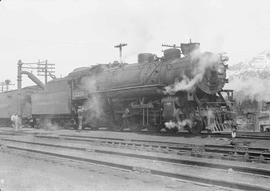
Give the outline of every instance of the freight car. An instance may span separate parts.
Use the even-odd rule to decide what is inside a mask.
[[[18,115],[18,91],[16,90],[13,90],[1,93],[0,94],[0,125],[1,127],[5,127],[10,126],[10,119],[11,115],[17,113]],[[26,121],[32,117],[32,110],[31,95],[36,92],[41,90],[38,86],[30,86],[22,89],[20,99],[21,99],[22,115],[23,121]]]
[[[116,62],[109,64],[101,64],[90,67],[80,68],[73,71],[67,77],[49,82],[45,88],[44,92],[32,95],[32,113],[34,118],[42,125],[48,119],[54,123],[64,126],[68,126],[78,123],[77,118],[78,108],[84,108],[83,113],[83,124],[92,128],[97,128],[104,126],[119,130],[126,128],[133,130],[138,130],[143,128],[159,130],[163,128],[170,129],[179,129],[184,128],[194,133],[199,133],[204,129],[208,129],[214,131],[221,131],[233,121],[230,102],[232,99],[232,91],[222,89],[227,81],[226,76],[227,65],[225,63],[228,59],[222,55],[208,52],[202,53],[198,51],[199,43],[188,43],[186,44],[181,44],[181,49],[173,48],[164,51],[164,56],[160,58],[153,54],[149,53],[138,54],[138,63],[132,64],[120,63]],[[224,92],[228,100],[224,97]]]

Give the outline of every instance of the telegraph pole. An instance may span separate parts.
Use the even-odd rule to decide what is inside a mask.
[[[4,88],[5,84],[4,82],[0,82],[1,90],[1,92],[4,92]]]
[[[128,45],[125,43],[121,43],[119,44],[114,46],[115,48],[119,48],[119,51],[120,63],[122,63],[122,49],[125,45],[126,46]]]
[[[47,75],[48,71],[48,68],[47,70],[48,66],[47,64],[48,64],[46,59],[45,61],[45,66],[44,70],[46,71],[44,71],[45,75],[45,84],[47,84],[48,79],[47,81],[48,73]]]
[[[32,63],[23,63],[20,59],[17,64],[17,104],[17,112],[20,118],[21,117],[22,117],[21,97],[22,79],[22,74],[24,74],[26,73],[25,69],[31,70],[33,69],[38,71],[38,76],[45,76],[45,85],[47,82],[49,73],[52,78],[54,77],[52,73],[54,73],[55,65],[56,64],[49,64],[47,61],[47,60],[41,62],[41,61],[36,62]],[[24,71],[21,70],[23,70],[24,68]],[[29,71],[28,73],[30,73]]]
[[[17,109],[17,113],[21,119],[22,115],[21,102],[21,95],[22,79],[22,74],[21,76],[22,68],[22,62],[23,61],[19,60],[17,66],[18,64],[17,79],[17,90],[18,88],[17,95],[17,102],[18,100]]]
[[[12,80],[6,79],[4,83],[5,83],[6,87],[6,91],[9,91],[9,86],[14,85],[16,84],[12,84],[11,81]]]
[[[1,90],[1,92],[8,91],[9,90],[9,86],[14,85],[16,84],[12,84],[10,80],[8,79],[7,78],[4,82],[0,82]],[[5,87],[7,88],[4,88]]]
[[[47,62],[49,61],[46,60],[42,62],[39,61],[37,65],[38,73],[37,75],[40,76],[44,76],[45,82],[46,85],[48,81],[48,76],[49,76],[54,79],[56,77],[54,76],[55,70],[55,64],[51,64]]]

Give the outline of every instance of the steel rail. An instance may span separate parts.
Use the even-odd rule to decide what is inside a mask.
[[[220,169],[226,170],[231,168],[235,171],[247,173],[256,174],[270,177],[270,170],[261,169],[248,167],[243,167],[234,165],[220,164],[211,163],[198,161],[186,160],[182,159],[168,158],[155,156],[143,155],[139,154],[127,153],[113,151],[109,151],[97,149],[90,149],[91,152],[106,154],[116,155],[130,157],[144,159],[160,161],[165,162],[178,164],[182,164],[194,166],[198,166],[211,168]],[[24,143],[26,144],[43,146],[59,148],[75,150],[80,151],[89,151],[89,148],[84,147],[80,147],[61,145],[33,142],[25,141],[10,139],[4,138],[1,140],[7,141],[20,143]]]
[[[216,153],[228,155],[232,155],[233,152],[234,155],[239,155],[243,157],[247,161],[251,161],[270,162],[270,153],[269,149],[265,148],[241,147],[237,146],[225,145],[200,145],[179,143],[164,141],[166,142],[160,141],[154,141],[134,139],[113,138],[105,137],[90,136],[72,135],[60,135],[60,137],[55,137],[44,135],[40,135],[39,133],[35,133],[34,136],[41,138],[51,138],[56,139],[60,138],[68,140],[86,142],[98,142],[97,140],[101,140],[100,142],[107,144],[124,146],[125,145],[133,145],[138,147],[153,148],[159,148],[166,149],[169,151],[189,151],[193,152],[192,155],[194,155],[194,148],[198,147],[204,152],[212,153]],[[237,158],[224,157],[221,159],[238,160],[244,160]],[[197,152],[198,156],[203,153]],[[195,153],[196,155],[196,150]]]
[[[212,153],[229,154],[233,153],[243,155],[248,154],[252,157],[258,157],[261,155],[266,158],[270,160],[270,150],[266,148],[247,147],[241,146],[243,147],[228,145],[206,145],[200,146],[193,144],[188,144],[178,143],[166,141],[153,141],[137,139],[112,138],[108,137],[89,136],[79,135],[68,135],[62,134],[58,135],[63,139],[76,141],[89,142],[95,142],[99,140],[103,140],[103,143],[112,144],[117,144],[121,145],[130,144],[134,144],[138,146],[143,146],[158,147],[171,150],[182,150],[191,151],[195,147],[201,147],[206,152]],[[40,135],[40,133],[30,133],[37,137],[42,138],[60,138],[58,137],[53,137],[45,135]],[[14,134],[4,133],[0,132],[0,134],[9,135],[20,135],[22,134],[18,132]],[[157,144],[158,145],[153,145],[153,144]],[[92,140],[94,139],[98,139],[96,140]],[[84,139],[79,139],[82,138]],[[127,142],[129,143],[124,143]]]
[[[154,175],[158,175],[160,176],[174,178],[189,181],[206,184],[218,186],[228,188],[243,190],[254,191],[254,190],[259,191],[264,191],[269,190],[268,188],[256,186],[257,185],[243,184],[245,183],[234,182],[222,180],[216,180],[205,178],[199,177],[183,174],[174,173],[161,171],[162,170],[156,170],[145,168],[143,170],[148,173]],[[75,161],[86,162],[93,164],[101,165],[131,171],[135,171],[141,167],[138,168],[132,165],[125,165],[111,162],[103,161],[92,159],[80,157],[67,155],[39,150],[26,148],[18,147],[16,146],[6,145],[7,148],[17,150],[29,152],[34,153],[42,154],[55,157],[66,159],[70,159]]]
[[[109,131],[113,132],[130,133],[138,133],[143,135],[144,134],[148,134],[160,136],[165,136],[180,137],[184,136],[185,137],[204,137],[208,136],[215,137],[227,138],[231,138],[231,134],[229,133],[212,133],[202,132],[201,134],[195,135],[188,132],[179,132],[175,133],[171,132],[165,132],[147,131],[113,131],[106,129],[104,130],[98,130],[101,131]],[[246,139],[265,140],[270,140],[270,133],[260,133],[254,132],[256,133],[250,132],[238,132],[236,138],[241,139]],[[32,133],[30,132],[16,132],[17,134],[21,133],[22,134],[40,134],[37,132]],[[10,130],[11,131],[6,131],[6,132],[15,134],[15,132]],[[0,134],[4,134],[4,132],[0,132]]]
[[[105,137],[89,136],[67,135],[60,135],[61,138],[64,138],[69,140],[82,141],[88,141],[92,142],[94,141],[90,139],[94,139],[107,140],[116,143],[119,141],[119,144],[123,142],[133,142],[139,144],[139,143],[144,144],[150,144],[151,147],[152,146],[158,146],[156,145],[151,145],[151,144],[155,143],[156,144],[160,147],[176,150],[191,150],[195,147],[203,147],[203,149],[207,152],[211,152],[228,154],[232,152],[235,152],[243,155],[247,153],[252,156],[258,156],[262,155],[270,159],[270,150],[266,148],[248,147],[241,146],[243,147],[228,145],[203,145],[203,146],[192,144],[177,143],[173,142],[163,141],[154,141],[135,139],[112,138]],[[41,136],[37,135],[37,137],[43,137],[45,136]],[[84,139],[76,139],[78,138],[86,138]]]

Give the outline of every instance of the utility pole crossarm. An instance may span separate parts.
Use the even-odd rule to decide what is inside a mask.
[[[11,80],[8,79],[4,80],[6,81],[0,82],[1,92],[8,91],[9,91],[9,87],[16,84],[11,83]],[[5,87],[7,88],[4,88]]]
[[[115,48],[119,48],[119,49],[120,63],[122,63],[122,48],[125,46],[127,46],[127,43],[121,43],[119,44],[114,46]]]
[[[44,76],[45,80],[45,84],[47,84],[48,80],[48,77],[52,77],[50,78],[54,79],[56,78],[53,78],[51,74],[54,73],[55,73],[55,64],[49,63],[48,62],[46,59],[44,62],[39,62],[37,68],[38,72],[38,76]]]
[[[22,75],[24,74],[28,75],[29,78],[36,83],[41,86],[42,82],[32,74],[32,72],[26,71],[30,69],[37,70],[39,76],[44,76],[45,78],[45,83],[46,85],[48,80],[48,76],[49,76],[54,79],[55,79],[55,76],[51,73],[55,73],[54,68],[55,70],[55,64],[50,63],[49,64],[47,60],[43,61],[38,60],[40,61],[33,63],[25,63],[20,60],[19,60],[17,64],[17,107],[17,111],[19,116],[22,117],[21,95],[22,83]],[[10,82],[11,81],[6,81],[7,84],[11,85]],[[7,89],[8,91],[8,87],[7,85]],[[1,83],[0,86],[1,88]],[[3,85],[2,88],[3,90]]]

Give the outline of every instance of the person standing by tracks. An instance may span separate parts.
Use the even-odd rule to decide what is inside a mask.
[[[15,122],[16,120],[16,114],[12,114],[11,117],[11,124],[12,128],[16,130]]]
[[[15,130],[16,131],[21,128],[21,119],[17,114],[13,114],[11,117],[12,126]]]
[[[17,113],[16,118],[16,122],[15,126],[17,127],[17,131],[18,130],[22,128],[22,119]]]
[[[36,126],[36,119],[31,117],[29,121],[29,123],[30,127],[34,129]]]
[[[77,111],[78,119],[78,131],[80,132],[82,130],[83,122],[83,107],[81,106],[79,106]]]
[[[127,107],[122,115],[122,118],[123,124],[121,128],[122,131],[124,128],[128,128],[128,119],[130,115],[130,112],[128,108]]]
[[[232,130],[231,135],[232,137],[231,141],[231,145],[235,145],[236,143],[235,141],[236,137],[237,125],[235,122],[232,122],[231,127],[231,132]]]

